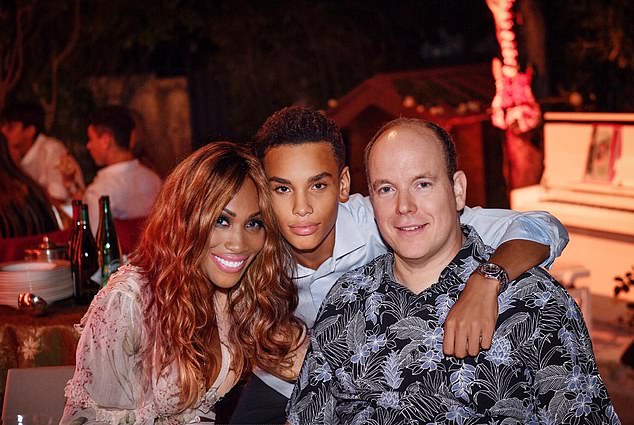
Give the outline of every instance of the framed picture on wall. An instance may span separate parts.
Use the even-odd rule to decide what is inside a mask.
[[[614,165],[620,156],[621,138],[621,125],[594,125],[588,152],[585,174],[585,179],[590,181],[597,182],[610,183],[614,177],[615,171]]]

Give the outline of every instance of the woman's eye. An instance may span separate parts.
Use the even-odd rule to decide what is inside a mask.
[[[225,227],[230,225],[229,219],[227,217],[220,215],[216,221],[216,227]]]
[[[260,219],[253,219],[249,221],[246,226],[247,229],[259,230],[264,228],[264,224],[262,220]]]
[[[289,188],[286,186],[278,186],[273,188],[274,192],[281,193],[286,193],[290,192],[290,188]]]

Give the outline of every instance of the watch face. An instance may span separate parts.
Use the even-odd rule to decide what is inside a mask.
[[[508,276],[503,268],[498,265],[494,263],[483,263],[478,267],[477,271],[483,276],[487,278],[492,278],[498,280],[500,285],[498,290],[498,294],[506,289],[508,284]]]

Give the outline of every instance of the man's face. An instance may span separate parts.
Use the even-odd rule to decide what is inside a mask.
[[[308,142],[300,145],[283,145],[270,148],[265,154],[263,163],[265,171],[269,180],[272,193],[273,207],[284,237],[294,250],[300,264],[315,269],[333,254],[335,235],[335,226],[338,208],[338,202],[347,200],[349,188],[349,174],[347,166],[339,173],[336,158],[328,142]]]
[[[394,250],[396,267],[404,263],[410,266],[419,265],[427,265],[431,261],[447,264],[456,254],[462,243],[457,211],[464,207],[466,180],[463,173],[459,171],[454,175],[453,182],[448,179],[446,164],[440,143],[432,131],[410,125],[400,125],[382,135],[376,142],[368,159],[368,169],[371,199],[377,223],[382,236],[388,245]]]
[[[93,125],[89,125],[87,131],[88,141],[86,146],[94,162],[99,166],[107,165],[106,161],[109,143],[109,138],[113,137],[108,132],[102,131],[98,131]]]
[[[2,123],[1,130],[7,140],[11,156],[14,162],[19,163],[24,155],[25,155],[34,143],[35,135],[35,126],[29,126],[25,127],[22,122],[16,121],[8,121]]]

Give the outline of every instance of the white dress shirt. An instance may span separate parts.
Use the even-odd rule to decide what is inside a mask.
[[[161,178],[153,171],[140,163],[136,158],[104,167],[98,172],[93,181],[86,189],[83,199],[84,203],[88,205],[91,230],[95,235],[99,222],[99,198],[108,194],[113,218],[118,219],[128,219],[148,216],[155,199],[159,192],[162,184]]]
[[[342,274],[369,262],[377,256],[386,252],[386,247],[381,238],[374,219],[373,211],[369,198],[354,194],[347,203],[340,203],[335,228],[335,243],[332,256],[314,270],[302,266],[298,264],[295,271],[295,280],[299,293],[299,302],[294,314],[305,322],[308,328],[312,329],[323,300]],[[486,244],[495,248],[504,242],[513,239],[532,240],[551,247],[550,256],[542,266],[550,266],[556,257],[560,255],[568,241],[568,233],[558,220],[548,213],[536,211],[521,213],[510,210],[474,208],[466,207],[461,216],[461,223],[473,226]],[[254,373],[268,385],[289,399],[294,385],[257,368]]]

